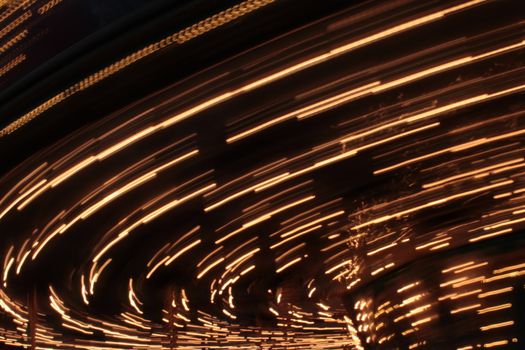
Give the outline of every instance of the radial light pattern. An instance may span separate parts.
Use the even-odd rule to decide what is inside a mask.
[[[525,334],[525,253],[522,248],[525,223],[525,129],[524,6],[520,1],[424,1],[349,2],[346,8],[212,66],[75,131],[48,148],[35,153],[0,179],[0,230],[2,234],[1,318],[0,341],[8,348],[69,349],[439,349],[522,348]],[[35,105],[2,135],[16,138],[17,130],[70,97],[62,93],[59,99]],[[187,32],[206,38],[207,32],[244,16],[236,9],[225,22],[219,14],[204,31]],[[241,3],[256,18],[258,9],[280,4],[261,0]],[[115,73],[107,71],[82,90]],[[162,46],[150,55],[162,55]]]

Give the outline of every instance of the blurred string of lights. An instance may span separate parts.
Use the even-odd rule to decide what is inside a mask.
[[[175,44],[182,44],[204,34],[209,31],[226,24],[234,20],[271,3],[276,0],[247,0],[216,14],[145,47],[88,76],[79,82],[72,85],[9,124],[0,131],[0,137],[7,135],[21,127],[54,106],[77,93],[86,89],[96,84],[102,80],[118,72],[132,64],[165,48]],[[27,36],[29,31],[25,30],[0,48],[0,53],[12,46]],[[56,0],[39,8],[39,14],[43,14],[56,5]],[[12,22],[12,26],[17,26],[21,24],[24,18]],[[19,63],[19,59],[10,64],[11,67]],[[10,28],[7,25],[4,30]]]
[[[516,298],[524,293],[525,254],[517,249],[495,250],[486,243],[519,245],[525,222],[524,106],[523,20],[463,37],[448,37],[382,62],[380,57],[354,69],[335,61],[358,55],[360,50],[385,45],[401,36],[494,5],[486,0],[431,3],[404,13],[410,1],[368,8],[351,8],[258,49],[261,55],[237,57],[243,73],[228,78],[220,65],[194,88],[192,80],[174,86],[160,100],[154,95],[134,107],[77,132],[21,164],[0,180],[0,228],[16,237],[4,248],[0,306],[4,316],[0,342],[14,346],[64,349],[252,349],[433,348],[454,332],[447,328],[439,333],[440,322],[458,327],[457,349],[494,348],[520,345],[522,332]],[[122,60],[67,90],[71,94],[168,45],[181,43],[269,3],[264,1],[246,1]],[[69,271],[63,282],[50,282],[38,294],[47,296],[30,305],[21,278],[55,258]],[[61,260],[59,243],[74,235],[79,264]],[[65,91],[21,118],[6,134],[66,98]],[[118,312],[101,312],[100,301],[118,293]],[[217,128],[219,136],[212,147],[200,135],[204,129]],[[164,294],[163,306],[152,312],[152,290]],[[281,99],[254,94],[274,87],[288,98]],[[294,46],[293,34],[306,36],[301,46]],[[271,51],[281,43],[290,45],[290,51]],[[304,139],[302,146],[289,147],[288,141]],[[358,21],[369,21],[375,25],[363,28]],[[242,157],[246,147],[254,157]],[[289,91],[279,84],[292,84]]]

